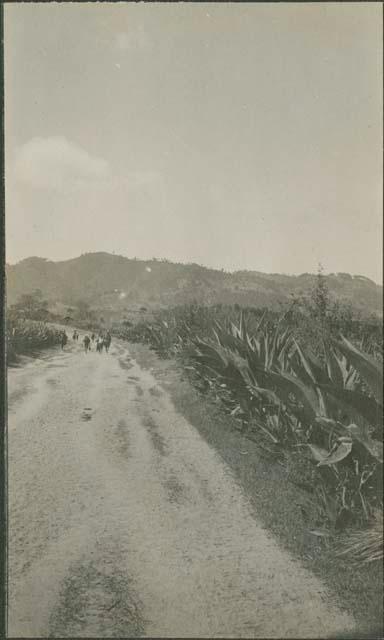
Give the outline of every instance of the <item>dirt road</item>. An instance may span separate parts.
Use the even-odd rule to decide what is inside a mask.
[[[256,522],[242,490],[218,455],[176,410],[166,392],[130,356],[128,346],[114,341],[109,354],[85,353],[71,341],[66,351],[47,351],[43,357],[9,372],[8,462],[9,466],[9,637],[195,637],[324,638],[339,631],[354,629],[353,619],[338,609],[319,580],[302,567]]]

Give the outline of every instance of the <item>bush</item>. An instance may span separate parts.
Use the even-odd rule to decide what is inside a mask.
[[[61,332],[45,323],[31,320],[24,320],[20,319],[12,320],[8,319],[6,330],[7,336],[7,363],[15,362],[18,354],[27,354],[40,349],[50,347],[60,343]]]

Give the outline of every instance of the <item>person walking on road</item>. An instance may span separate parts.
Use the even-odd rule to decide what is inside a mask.
[[[104,339],[104,344],[106,352],[108,353],[111,342],[111,335],[109,331],[108,330]]]
[[[90,349],[90,339],[88,335],[86,335],[83,340],[85,353]]]
[[[60,341],[62,351],[67,343],[68,338],[65,331],[63,331],[61,335],[61,339]]]

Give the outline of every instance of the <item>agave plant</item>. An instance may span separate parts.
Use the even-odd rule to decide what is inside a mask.
[[[257,438],[259,444],[269,443],[273,451],[295,451],[294,460],[311,460],[316,494],[324,506],[324,512],[335,527],[350,514],[360,512],[369,522],[375,509],[380,509],[383,448],[381,443],[382,429],[382,364],[341,336],[337,339],[329,339],[323,346],[323,354],[316,356],[308,345],[296,342],[284,316],[272,326],[265,314],[257,320],[242,312],[237,317],[226,311],[217,317],[207,309],[193,307],[163,315],[142,333],[145,338],[160,355],[179,355],[194,384],[219,402],[242,424],[246,426],[248,435]]]
[[[9,363],[15,359],[18,353],[22,353],[37,349],[55,345],[59,343],[60,339],[60,332],[52,326],[43,322],[29,320],[17,321],[7,322],[7,358]]]
[[[334,492],[338,494],[340,511],[354,508],[358,500],[367,521],[371,517],[372,507],[368,498],[373,483],[376,495],[380,496],[382,490],[380,481],[383,458],[383,443],[374,437],[382,427],[381,423],[382,409],[382,369],[372,358],[360,351],[342,337],[327,348],[326,365],[323,369],[313,356],[306,356],[297,344],[296,353],[292,360],[292,368],[296,376],[280,376],[279,381],[284,397],[288,383],[292,393],[301,403],[308,419],[312,419],[310,432],[312,441],[308,442],[308,447],[319,468],[328,468],[332,472],[334,481]],[[364,384],[369,393],[362,391]],[[315,427],[321,428],[322,434]]]
[[[316,415],[315,422],[327,433],[336,436],[339,445],[333,444],[333,452],[329,451],[320,464],[333,464],[342,460],[351,453],[353,443],[364,447],[368,454],[379,462],[383,463],[383,450],[382,443],[373,437],[382,429],[382,392],[383,376],[382,367],[369,356],[360,351],[342,336],[338,341],[334,340],[332,346],[327,348],[326,367],[322,369],[312,356],[306,357],[297,344],[297,352],[300,362],[292,358],[292,366],[297,376],[308,389],[312,389],[313,393],[305,393],[308,403],[312,400],[312,411]],[[369,395],[361,390],[364,383],[369,391]]]

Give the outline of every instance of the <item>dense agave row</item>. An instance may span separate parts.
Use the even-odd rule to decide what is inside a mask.
[[[369,523],[378,510],[382,510],[382,489],[381,480],[383,457],[382,434],[382,364],[342,336],[337,339],[328,335],[322,341],[322,353],[316,355],[308,345],[299,344],[284,317],[272,327],[266,318],[246,320],[240,313],[240,320],[227,319],[200,325],[200,331],[194,330],[185,317],[162,319],[156,323],[133,327],[122,336],[132,340],[147,342],[161,355],[178,355],[197,388],[220,400],[246,431],[267,452],[278,457],[292,456],[307,484],[323,505],[328,528],[339,530],[348,524]]]
[[[8,321],[7,326],[7,358],[8,362],[14,361],[18,354],[22,354],[52,346],[60,342],[60,331],[45,323],[31,320],[17,320],[12,322]]]

